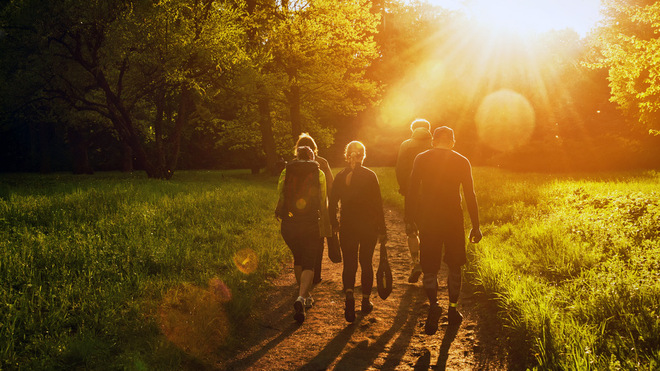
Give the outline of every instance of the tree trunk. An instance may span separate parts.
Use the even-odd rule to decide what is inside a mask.
[[[71,151],[73,166],[73,174],[94,174],[89,160],[88,151],[87,152],[89,141],[83,133],[81,129],[71,127],[67,127],[67,135]]]
[[[262,140],[262,145],[266,158],[266,169],[269,174],[277,175],[277,163],[278,159],[276,149],[276,145],[273,132],[269,97],[262,84],[258,84],[257,89],[260,91],[258,104],[259,108],[259,114],[260,116],[259,121]]]
[[[174,123],[174,128],[168,141],[169,156],[167,157],[166,170],[166,179],[170,179],[175,171],[177,165],[180,152],[180,145],[183,129],[188,123],[191,115],[195,109],[195,105],[192,93],[188,87],[183,87],[180,95],[177,116]]]
[[[291,86],[290,93],[288,96],[290,113],[291,127],[292,135],[295,141],[298,137],[302,132],[302,124],[301,105],[300,88],[297,84],[293,83]]]

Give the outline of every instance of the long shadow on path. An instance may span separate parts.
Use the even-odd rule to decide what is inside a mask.
[[[394,369],[400,362],[409,344],[414,333],[414,329],[418,319],[418,311],[413,308],[416,302],[420,302],[420,292],[418,288],[410,285],[400,299],[399,305],[392,326],[375,340],[370,346],[367,340],[359,344],[344,355],[334,367],[337,370],[363,370],[369,368],[382,352],[387,351],[388,353],[382,366],[378,366],[382,369]],[[397,339],[390,345],[389,349],[385,348],[396,335]]]

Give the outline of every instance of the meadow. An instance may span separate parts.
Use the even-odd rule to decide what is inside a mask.
[[[279,273],[289,253],[280,237],[274,214],[276,179],[254,177],[244,172],[179,172],[173,181],[151,180],[140,174],[99,174],[87,177],[62,174],[48,175],[1,175],[0,180],[0,364],[0,369],[176,369],[195,360],[175,346],[182,337],[174,332],[170,338],[162,323],[174,316],[163,312],[163,308],[187,305],[181,299],[187,292],[214,289],[232,297],[221,302],[227,318],[215,347],[231,347],[247,318],[256,296],[266,287],[268,278]]]
[[[482,292],[496,301],[512,347],[526,349],[515,354],[527,358],[523,363],[534,369],[551,370],[660,370],[660,175],[657,171],[614,173],[553,175],[508,172],[491,168],[475,168],[474,177],[484,238],[480,243],[468,246],[469,261],[465,274]],[[396,182],[389,169],[378,169],[384,200],[403,210],[403,199],[396,194]],[[466,212],[466,229],[471,227]]]
[[[209,345],[219,352],[236,346],[259,296],[290,258],[273,215],[276,178],[253,176],[241,171],[179,172],[169,181],[150,180],[139,174],[102,173],[91,176],[13,174],[0,176],[0,369],[179,369],[196,363],[196,349],[202,355]],[[510,338],[525,346],[529,368],[573,370],[657,369],[660,365],[660,173],[651,171],[625,173],[552,175],[514,173],[488,168],[475,168],[474,175],[484,238],[478,245],[469,245],[470,260],[465,275],[496,302]],[[206,337],[216,339],[195,347],[177,323],[177,311],[203,311],[195,301],[183,299],[198,296],[213,309],[217,327]],[[377,168],[384,201],[400,211],[403,207],[392,168]]]

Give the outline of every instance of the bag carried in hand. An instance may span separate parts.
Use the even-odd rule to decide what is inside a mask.
[[[328,251],[328,256],[330,260],[334,263],[338,263],[342,262],[342,258],[339,239],[337,233],[333,233],[331,237],[327,237]]]
[[[381,243],[380,248],[380,260],[378,269],[376,273],[377,287],[378,294],[380,298],[384,300],[388,298],[393,288],[393,281],[392,274],[387,255],[387,250],[385,244]]]

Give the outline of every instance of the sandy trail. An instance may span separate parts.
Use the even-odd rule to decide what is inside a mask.
[[[321,283],[314,289],[315,306],[307,312],[305,323],[299,326],[293,319],[292,303],[298,293],[291,267],[273,282],[274,286],[265,298],[256,318],[258,329],[242,338],[242,349],[230,359],[216,363],[213,369],[232,370],[424,370],[428,369],[451,370],[492,370],[515,369],[500,338],[502,329],[492,320],[494,308],[481,296],[474,294],[470,285],[464,285],[459,304],[465,320],[458,326],[448,326],[446,314],[447,302],[446,267],[440,272],[441,282],[439,297],[443,310],[438,332],[432,336],[424,335],[424,327],[428,306],[420,281],[416,284],[407,283],[410,266],[403,223],[399,214],[391,210],[386,210],[386,220],[389,232],[388,253],[394,279],[394,289],[387,300],[380,299],[374,286],[372,297],[374,310],[364,317],[360,312],[360,286],[356,287],[356,321],[350,325],[343,317],[343,295],[341,291],[341,264],[332,264],[325,253]],[[374,259],[374,271],[378,268],[379,252],[377,247]]]

